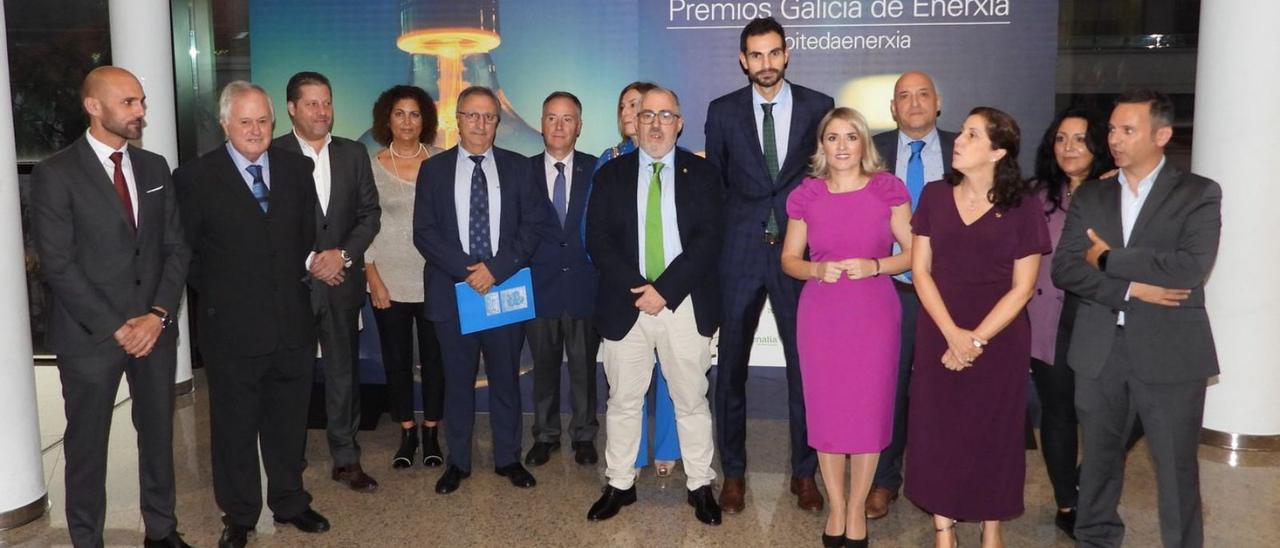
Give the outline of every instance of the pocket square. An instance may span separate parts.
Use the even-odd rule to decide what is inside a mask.
[[[146,195],[160,190],[164,188],[164,185],[161,185],[154,188],[145,191]]]

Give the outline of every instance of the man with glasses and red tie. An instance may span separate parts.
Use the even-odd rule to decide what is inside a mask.
[[[667,379],[675,409],[690,504],[698,521],[715,526],[721,522],[721,511],[714,494],[712,419],[707,395],[711,337],[719,323],[719,283],[717,269],[721,243],[723,186],[712,164],[674,146],[683,126],[678,99],[671,90],[656,88],[643,94],[638,115],[638,150],[616,158],[597,171],[587,211],[587,248],[600,273],[595,323],[601,335],[605,373],[611,387],[606,414],[606,489],[587,514],[590,521],[606,520],[636,501],[636,463],[642,425],[641,407],[653,373],[655,357]]]
[[[464,282],[481,295],[527,266],[538,245],[555,231],[557,219],[544,194],[535,187],[529,158],[493,145],[501,113],[497,96],[488,87],[472,86],[459,93],[456,113],[459,129],[459,145],[427,159],[418,173],[412,232],[415,245],[426,260],[425,279],[429,319],[435,323],[445,370],[444,426],[447,447],[446,470],[434,487],[438,494],[453,493],[472,472],[471,450],[475,418],[475,387],[479,358],[483,351],[488,390],[495,472],[520,488],[534,488],[536,480],[521,464],[521,397],[519,389],[519,364],[524,335],[523,324],[509,324],[463,335],[454,284]]]

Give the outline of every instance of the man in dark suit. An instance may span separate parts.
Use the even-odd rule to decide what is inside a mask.
[[[462,335],[454,284],[464,282],[481,294],[528,265],[535,250],[555,229],[554,213],[533,182],[529,158],[493,146],[500,114],[498,98],[489,88],[474,86],[463,90],[458,97],[459,145],[427,160],[419,171],[414,209],[413,230],[414,244],[426,259],[425,281],[429,319],[435,323],[446,374],[444,422],[448,452],[445,472],[434,487],[438,494],[453,493],[471,473],[471,454],[475,415],[475,384],[480,353],[484,352],[496,473],[509,479],[517,488],[535,487],[536,480],[521,464],[521,400],[518,383],[519,363],[524,334],[522,324],[513,324]]]
[[[317,194],[315,251],[309,260],[309,272],[322,283],[311,283],[311,298],[323,360],[327,440],[333,463],[330,477],[356,491],[371,492],[378,488],[377,482],[363,471],[360,461],[360,448],[356,440],[360,419],[358,316],[365,300],[364,254],[380,227],[381,211],[368,153],[365,147],[353,141],[332,135],[333,113],[331,87],[326,77],[316,72],[300,72],[291,77],[286,87],[287,107],[294,130],[275,139],[272,146],[308,157],[314,164],[313,177]]]
[[[642,404],[653,374],[655,350],[674,404],[689,503],[699,521],[715,526],[721,522],[721,510],[714,497],[712,416],[707,398],[711,338],[720,321],[719,284],[716,268],[721,246],[723,187],[715,167],[707,161],[674,146],[683,125],[678,99],[672,91],[657,87],[643,95],[638,116],[638,150],[607,163],[596,174],[588,209],[587,246],[601,274],[596,307],[596,323],[603,338],[603,360],[610,391],[606,417],[607,439],[606,456],[608,484],[588,513],[589,521],[607,520],[636,500],[635,467],[643,425]]]
[[[723,316],[720,330],[716,395],[717,438],[724,477],[720,503],[725,512],[738,513],[744,508],[746,457],[746,384],[750,351],[767,295],[785,353],[790,426],[791,489],[800,508],[819,512],[825,504],[814,480],[817,462],[816,452],[808,444],[805,411],[796,344],[796,312],[801,283],[781,272],[780,245],[785,235],[787,197],[806,175],[810,156],[816,149],[817,124],[833,106],[832,97],[787,81],[784,73],[789,60],[783,27],[770,17],[751,21],[741,32],[739,61],[751,84],[714,100],[709,106],[705,126],[707,158],[716,167],[728,191],[725,213],[727,222],[720,268],[722,282]]]
[[[927,182],[938,180],[950,171],[955,134],[935,127],[942,103],[932,79],[925,72],[905,72],[896,82],[889,108],[898,128],[875,135],[872,140],[885,162],[885,168],[907,183],[913,210],[918,203],[921,190]],[[888,515],[890,504],[898,498],[902,480],[902,461],[906,443],[908,398],[911,370],[914,354],[914,340],[920,305],[908,271],[893,277],[902,308],[901,340],[897,389],[895,399],[893,434],[890,445],[881,452],[871,489],[866,500],[867,518],[878,519]]]
[[[49,342],[57,355],[67,423],[64,437],[67,528],[76,547],[102,546],[105,512],[108,439],[116,395],[122,374],[127,377],[137,438],[142,499],[140,505],[146,532],[145,546],[186,546],[176,531],[172,436],[177,330],[171,319],[177,315],[191,253],[184,239],[169,168],[163,157],[130,145],[127,140],[141,139],[146,109],[143,87],[130,72],[114,67],[99,67],[87,75],[80,95],[91,124],[88,133],[36,166],[32,175],[33,230],[44,276],[52,291],[53,305],[49,319]]]
[[[545,152],[532,158],[531,172],[540,193],[555,212],[558,229],[552,238],[541,242],[531,261],[537,318],[526,323],[525,327],[534,363],[533,399],[534,403],[533,446],[525,457],[525,464],[537,466],[549,461],[549,453],[558,449],[561,430],[560,399],[560,371],[563,359],[567,354],[572,414],[569,433],[576,463],[593,464],[599,461],[594,441],[598,429],[596,383],[596,358],[600,342],[593,320],[595,293],[598,275],[586,252],[583,236],[584,216],[596,157],[574,150],[581,128],[581,102],[573,94],[557,90],[544,99],[542,114],[542,130]]]
[[[311,497],[302,484],[305,428],[316,342],[306,261],[314,244],[316,196],[310,159],[278,149],[269,149],[274,118],[269,97],[259,85],[237,80],[225,86],[219,101],[221,124],[229,142],[180,167],[174,174],[186,237],[193,251],[188,284],[199,296],[200,329],[197,334],[203,350],[209,386],[214,493],[225,523],[219,546],[244,546],[258,519],[262,506],[258,452],[260,446],[268,481],[267,502],[277,523],[289,523],[306,532],[328,531],[329,521],[310,508]]]
[[[1165,94],[1142,89],[1120,95],[1110,118],[1109,145],[1119,171],[1118,176],[1084,183],[1074,195],[1053,265],[1053,283],[1082,297],[1067,359],[1075,374],[1075,403],[1083,433],[1083,451],[1075,534],[1079,546],[1119,547],[1123,542],[1124,525],[1117,511],[1122,491],[1126,440],[1136,418],[1142,422],[1155,466],[1162,542],[1165,547],[1199,547],[1204,545],[1197,453],[1207,379],[1220,371],[1205,306],[1204,285],[1215,260],[1221,231],[1221,187],[1212,180],[1167,165],[1163,150],[1172,136],[1173,104]]]

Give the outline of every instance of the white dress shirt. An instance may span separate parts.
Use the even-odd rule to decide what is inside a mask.
[[[1124,170],[1120,170],[1118,176],[1118,183],[1121,189],[1120,209],[1124,244],[1127,246],[1137,218],[1149,195],[1159,174],[1167,161],[1163,155],[1161,160],[1151,172],[1138,182],[1136,195],[1130,188]],[[1117,324],[1123,326],[1125,322],[1125,315],[1122,310],[1118,315]],[[1125,301],[1129,300],[1129,294],[1130,290],[1126,290]]]
[[[112,191],[114,195],[114,178],[115,164],[110,157],[114,152],[122,152],[121,169],[125,178],[133,215],[134,226],[139,226],[138,192],[130,157],[127,142],[118,149],[113,149],[95,138],[86,130],[86,139],[95,155],[106,171],[107,179],[111,184]]]
[[[303,138],[294,131],[294,135],[298,141],[302,154],[312,160],[314,165],[313,174],[318,203],[322,210],[326,215],[331,193],[331,175],[329,146],[332,141],[331,135],[325,135],[324,143],[319,153]]]
[[[471,154],[458,145],[455,173],[455,208],[459,240],[464,252],[470,253],[470,236],[469,229],[470,219],[471,179],[475,164],[470,158]],[[482,154],[485,158],[481,165],[487,183],[489,206],[490,243],[492,253],[496,256],[499,251],[499,236],[501,212],[501,193],[498,172],[491,147]]]
[[[771,100],[766,99],[758,92],[753,84],[751,90],[753,102],[753,111],[756,125],[757,135],[760,140],[762,153],[764,149],[764,109],[760,106],[764,103],[775,103],[772,109],[775,131],[775,141],[778,158],[778,167],[780,171],[785,162],[788,149],[793,103],[790,85],[784,80],[778,94]]]
[[[652,164],[656,162],[662,162],[663,166],[659,174],[660,179],[661,209],[663,233],[664,266],[668,266],[683,251],[680,238],[675,200],[674,176],[675,172],[675,147],[660,159],[651,158],[643,149],[638,149],[639,159],[637,194],[637,205],[638,261],[641,274],[648,278],[645,267],[645,253],[646,245],[645,222],[648,203],[649,182],[653,171]]]
[[[547,196],[552,199],[554,198],[554,185],[556,177],[558,173],[554,163],[561,162],[564,164],[564,172],[566,183],[565,189],[566,203],[566,207],[570,194],[572,183],[572,173],[574,153],[571,150],[565,159],[555,159],[548,150],[544,155],[544,168],[546,176],[547,190]]]

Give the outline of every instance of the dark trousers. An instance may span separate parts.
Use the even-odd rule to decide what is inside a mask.
[[[897,492],[903,483],[902,473],[903,455],[906,446],[910,379],[914,356],[917,317],[920,311],[920,304],[913,286],[894,280],[902,311],[898,376],[894,407],[894,424],[890,444],[881,452],[873,480],[873,485]]]
[[[714,408],[716,420],[716,438],[724,477],[741,479],[746,473],[746,385],[750,352],[766,297],[769,301],[783,347],[786,365],[788,408],[789,412],[791,473],[794,478],[813,478],[817,464],[817,454],[808,444],[802,381],[796,347],[796,314],[800,284],[782,272],[773,247],[768,246],[761,251],[775,254],[764,272],[750,273],[735,272],[733,284],[722,284],[722,322],[720,328]]]
[[[77,547],[102,547],[106,507],[105,485],[107,474],[108,446],[115,399],[122,376],[128,381],[133,420],[138,439],[139,473],[141,497],[140,506],[147,537],[157,539],[165,537],[176,529],[174,476],[172,449],[172,421],[176,359],[176,343],[169,343],[155,347],[151,354],[142,358],[131,358],[118,348],[93,356],[59,356],[57,364],[61,381],[67,422],[64,438],[67,525],[73,545]]]
[[[1136,417],[1141,419],[1155,467],[1161,538],[1165,548],[1196,548],[1204,545],[1201,501],[1199,489],[1198,447],[1206,388],[1205,380],[1159,384],[1145,382],[1135,377],[1126,348],[1124,329],[1118,329],[1108,360],[1097,379],[1076,375],[1076,409],[1083,432],[1083,453],[1076,533],[1079,546],[1100,547],[1120,547],[1123,541],[1124,525],[1117,510],[1122,493],[1127,440]]]
[[[572,414],[569,429],[570,440],[576,442],[593,442],[598,431],[596,380],[597,356],[601,340],[590,318],[580,319],[571,318],[567,314],[557,318],[536,318],[526,323],[525,328],[534,363],[533,374],[534,423],[531,428],[534,442],[557,442],[561,433],[560,398],[560,369],[566,355]]]
[[[519,362],[524,333],[522,324],[508,325],[466,335],[461,334],[458,319],[437,322],[437,336],[440,343],[445,369],[444,429],[447,448],[447,464],[470,472],[472,461],[472,445],[475,417],[476,381],[480,357],[483,352],[488,387],[489,409],[495,468],[520,462],[522,421],[519,385]]]
[[[414,420],[414,340],[416,332],[418,355],[421,365],[421,395],[423,403],[424,420],[433,422],[442,419],[445,386],[443,364],[434,324],[426,318],[424,302],[414,303],[391,301],[389,309],[373,308],[373,315],[377,324],[384,368],[386,372],[392,419],[402,423]]]
[[[327,440],[334,467],[358,464],[360,459],[360,448],[356,439],[360,421],[360,389],[358,358],[358,324],[359,308],[344,307],[313,295],[313,306],[317,322],[317,334],[323,359]]]
[[[279,349],[268,355],[243,358],[228,358],[209,354],[207,348],[205,358],[209,388],[213,483],[217,504],[224,514],[223,523],[252,528],[257,524],[262,505],[258,452],[260,447],[267,478],[267,504],[277,518],[291,518],[310,507],[311,497],[304,488],[302,478],[307,412],[314,368],[314,346],[292,349]]]
[[[1073,508],[1077,506],[1077,486],[1079,481],[1077,465],[1078,451],[1078,429],[1074,402],[1075,392],[1074,374],[1063,360],[1052,365],[1033,358],[1031,362],[1031,372],[1041,407],[1040,434],[1041,450],[1058,508]]]

